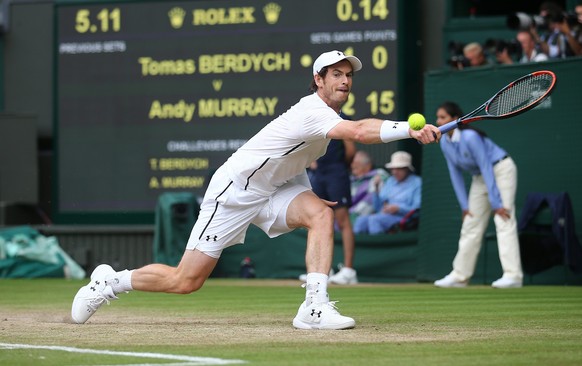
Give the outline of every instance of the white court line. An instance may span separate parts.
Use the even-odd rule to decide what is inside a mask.
[[[220,365],[239,364],[246,363],[246,361],[240,360],[232,360],[204,357],[195,357],[182,355],[178,355],[155,353],[129,352],[112,351],[104,350],[84,349],[71,347],[34,345],[20,344],[0,343],[0,349],[43,349],[47,350],[77,353],[107,355],[148,358],[159,359],[183,361],[188,362],[183,365]]]

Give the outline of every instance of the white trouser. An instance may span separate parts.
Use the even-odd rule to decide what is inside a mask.
[[[503,277],[514,280],[522,281],[523,275],[520,256],[515,205],[515,199],[517,184],[517,168],[512,158],[507,158],[494,165],[494,173],[497,186],[500,193],[503,205],[509,212],[511,217],[507,220],[495,214],[494,218],[500,262],[503,270]],[[460,281],[465,281],[470,279],[474,273],[479,252],[481,248],[484,234],[487,228],[492,210],[488,197],[488,191],[482,175],[473,176],[468,199],[468,203],[470,215],[466,215],[463,221],[459,241],[459,248],[453,262],[453,270],[450,274]]]

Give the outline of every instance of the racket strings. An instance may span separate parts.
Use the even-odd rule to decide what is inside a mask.
[[[545,96],[547,92],[553,84],[553,76],[549,74],[534,74],[529,77],[519,80],[515,83],[498,94],[491,102],[488,107],[487,111],[490,115],[497,116],[508,114],[523,109],[536,102]]]

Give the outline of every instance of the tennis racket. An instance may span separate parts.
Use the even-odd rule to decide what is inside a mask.
[[[488,119],[503,119],[515,116],[527,111],[542,103],[551,93],[556,83],[556,77],[554,73],[550,71],[536,71],[520,78],[514,81],[499,91],[485,103],[470,113],[453,121],[438,127],[442,134],[444,134],[462,125],[481,120]]]

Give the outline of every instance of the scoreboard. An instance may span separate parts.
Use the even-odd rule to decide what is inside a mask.
[[[54,194],[56,222],[73,223],[147,221],[152,217],[159,195],[164,192],[190,191],[202,196],[211,175],[230,155],[257,131],[308,93],[314,59],[321,53],[337,49],[362,59],[363,70],[355,74],[352,94],[342,111],[353,119],[372,117],[399,119],[403,113],[399,86],[403,82],[399,56],[403,48],[398,14],[405,1],[373,0],[216,0],[202,1],[61,2],[55,4],[55,89],[56,188]]]

